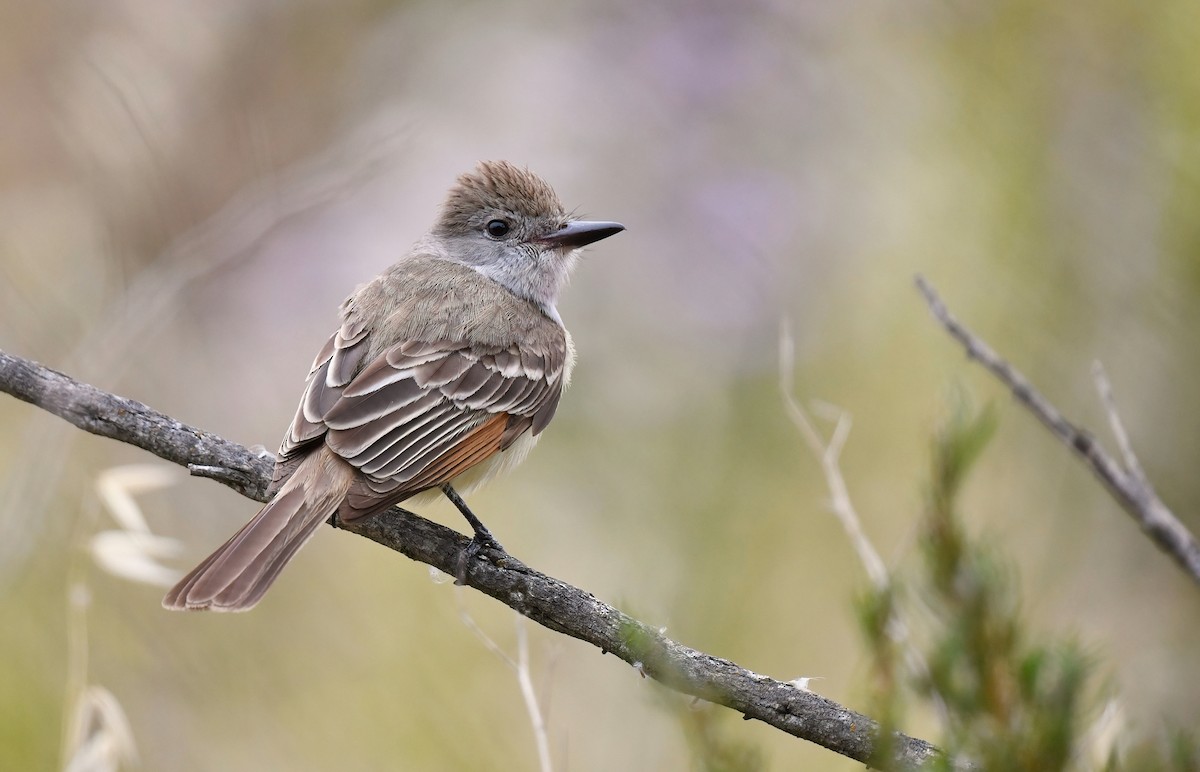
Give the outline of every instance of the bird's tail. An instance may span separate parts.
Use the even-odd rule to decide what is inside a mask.
[[[164,598],[163,607],[174,610],[244,611],[253,607],[270,587],[282,569],[323,523],[336,511],[348,492],[354,473],[350,466],[323,447],[305,459],[275,497],[244,527],[181,580]]]

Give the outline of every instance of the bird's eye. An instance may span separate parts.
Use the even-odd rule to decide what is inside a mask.
[[[506,235],[510,229],[509,223],[504,220],[498,219],[493,219],[486,224],[485,229],[488,235],[494,238],[500,238]]]

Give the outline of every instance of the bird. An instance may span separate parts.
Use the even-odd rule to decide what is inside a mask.
[[[298,408],[277,452],[267,504],[248,523],[175,585],[162,601],[171,610],[247,611],[256,605],[297,552],[331,516],[346,522],[368,517],[414,497],[447,495],[476,531],[468,550],[503,549],[458,495],[522,461],[553,417],[575,362],[574,346],[557,309],[557,300],[583,247],[625,230],[619,222],[578,220],[568,213],[551,186],[534,172],[506,161],[486,161],[456,179],[432,228],[400,259],[348,297],[340,307],[340,324],[313,361]]]

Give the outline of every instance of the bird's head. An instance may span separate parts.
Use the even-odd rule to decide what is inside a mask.
[[[450,191],[432,235],[439,241],[447,258],[474,268],[517,294],[538,304],[555,318],[554,305],[581,248],[625,229],[620,223],[579,220],[568,215],[553,188],[538,175],[505,161],[481,162],[476,170],[460,176]]]

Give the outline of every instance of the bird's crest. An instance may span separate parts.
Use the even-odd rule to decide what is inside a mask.
[[[474,171],[461,175],[450,191],[442,212],[440,227],[453,229],[457,227],[477,227],[482,224],[479,220],[502,212],[533,218],[565,217],[565,209],[551,186],[535,173],[505,161],[483,161]]]

